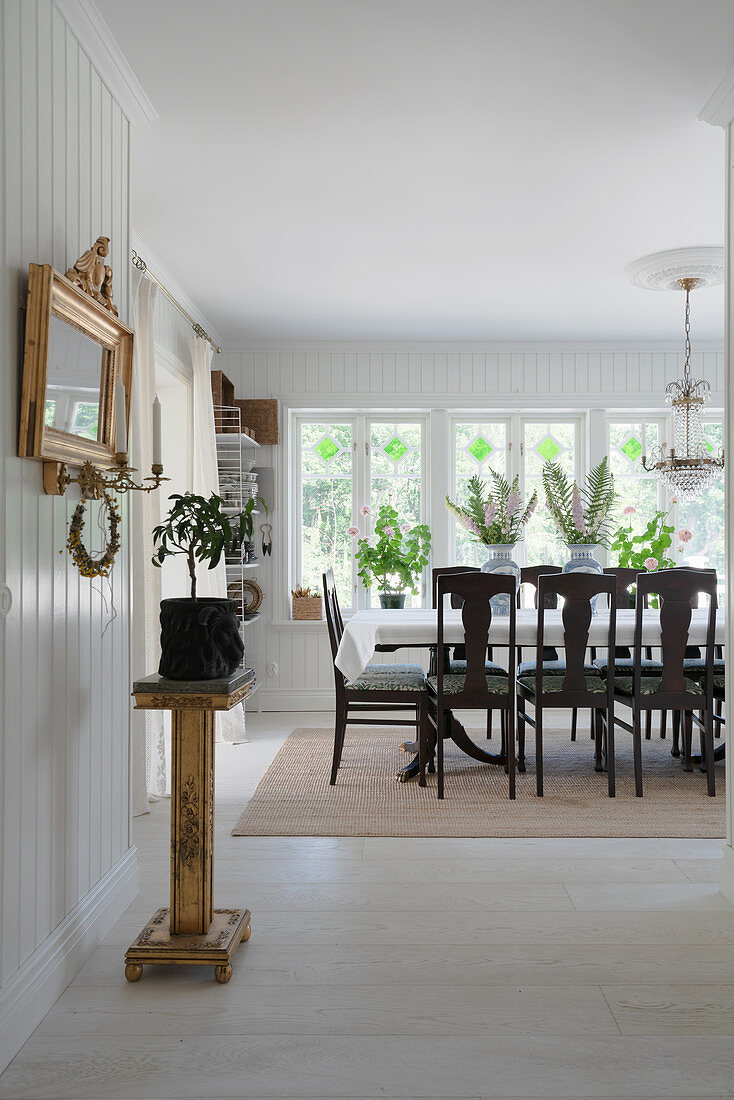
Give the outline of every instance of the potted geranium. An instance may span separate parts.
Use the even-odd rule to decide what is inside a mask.
[[[671,549],[675,532],[675,526],[666,522],[669,513],[663,510],[656,511],[643,530],[635,535],[630,517],[636,513],[634,506],[628,506],[623,509],[623,516],[628,518],[613,534],[610,549],[617,552],[619,566],[650,572],[660,569],[674,568],[678,563],[667,554]],[[683,543],[690,540],[692,536],[689,530],[678,531],[678,540]],[[652,594],[650,601],[653,607],[658,607],[658,597]],[[677,550],[678,555],[684,553],[681,545]]]
[[[223,555],[237,550],[252,537],[254,498],[236,515],[229,515],[224,509],[222,499],[214,493],[208,498],[190,493],[169,496],[173,503],[162,523],[153,530],[153,540],[156,548],[152,561],[157,568],[170,556],[185,555],[191,583],[190,598],[174,598],[161,600],[161,646],[160,675],[174,680],[210,680],[231,675],[241,663],[244,652],[236,611],[237,600],[213,597],[197,597],[196,564],[206,562],[210,570],[217,566]]]
[[[491,468],[492,487],[489,492],[485,482],[476,475],[468,481],[467,505],[458,505],[446,497],[446,504],[464,527],[476,540],[487,548],[488,560],[481,566],[484,572],[514,575],[518,588],[520,580],[520,567],[512,558],[513,548],[524,536],[525,528],[537,506],[537,492],[533,493],[527,505],[523,507],[523,499],[519,489],[519,476],[511,482]],[[503,594],[492,598],[491,605],[496,614],[509,614],[509,595]]]
[[[368,536],[360,538],[357,544],[356,558],[358,565],[358,574],[368,588],[375,580],[380,596],[382,608],[403,608],[407,590],[416,595],[422,572],[428,562],[431,540],[430,531],[425,524],[400,524],[398,512],[388,503],[383,503],[379,508],[371,540]],[[357,527],[349,527],[349,533],[354,538],[360,533]],[[363,507],[362,515],[370,515],[369,508]]]
[[[563,568],[563,572],[603,572],[603,567],[594,556],[597,546],[608,546],[610,537],[609,530],[612,510],[616,501],[614,479],[605,456],[588,474],[585,484],[580,488],[559,464],[549,462],[544,465],[542,478],[547,504],[558,531],[571,552],[571,556]]]

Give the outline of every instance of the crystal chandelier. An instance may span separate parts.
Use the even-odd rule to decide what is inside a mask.
[[[647,471],[654,472],[670,492],[684,500],[694,500],[709,484],[724,466],[723,450],[714,456],[705,440],[701,413],[709,397],[710,384],[705,379],[693,380],[690,369],[691,344],[690,335],[690,291],[700,283],[698,278],[689,277],[677,280],[685,293],[685,359],[682,379],[669,383],[666,388],[667,402],[672,406],[674,423],[674,445],[668,453],[664,447],[656,447],[649,456],[642,454],[642,466]]]

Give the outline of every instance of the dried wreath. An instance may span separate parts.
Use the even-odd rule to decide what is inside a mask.
[[[82,540],[86,502],[83,498],[75,509],[71,521],[66,545],[73,560],[82,576],[89,577],[102,576],[109,577],[117,553],[121,544],[119,530],[121,516],[113,497],[108,493],[103,491],[102,498],[109,533],[103,554],[99,557],[92,557]]]

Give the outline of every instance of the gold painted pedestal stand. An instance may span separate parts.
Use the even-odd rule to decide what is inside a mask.
[[[252,686],[251,673],[239,672],[226,679],[194,682],[167,680],[154,674],[132,684],[137,709],[163,709],[172,711],[171,870],[170,875],[170,909],[158,909],[126,953],[125,977],[131,982],[140,979],[144,964],[214,965],[217,981],[228,982],[232,973],[231,960],[239,944],[250,937],[250,911],[246,909],[213,909],[214,742],[215,712],[229,710],[248,696]]]

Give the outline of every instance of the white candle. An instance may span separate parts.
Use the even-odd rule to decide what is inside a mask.
[[[125,391],[122,379],[118,374],[116,382],[114,395],[116,452],[127,453],[127,419],[126,414]]]
[[[152,410],[152,465],[162,465],[162,441],[161,418],[161,405],[157,395],[155,395]]]

